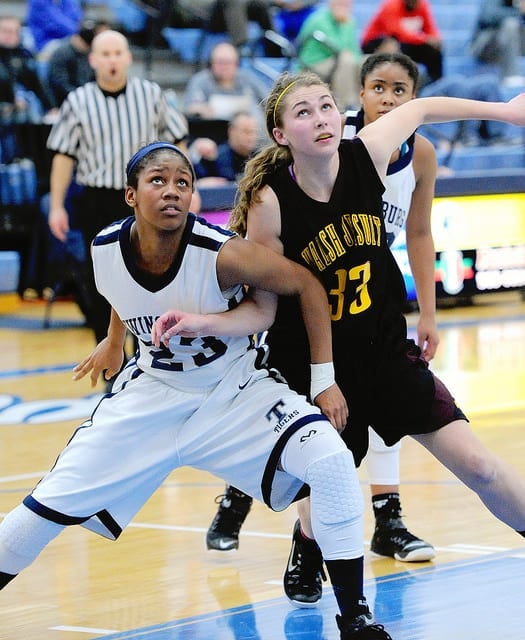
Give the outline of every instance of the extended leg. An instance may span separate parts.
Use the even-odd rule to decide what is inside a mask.
[[[50,541],[60,533],[64,527],[41,517],[37,515],[22,504],[9,512],[0,525],[0,587],[1,589],[23,569],[31,564]]]
[[[514,468],[490,452],[472,431],[467,422],[463,420],[457,420],[433,433],[413,436],[468,487],[474,491],[494,516],[523,535],[525,528],[525,481]]]

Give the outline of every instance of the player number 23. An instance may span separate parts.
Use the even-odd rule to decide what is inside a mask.
[[[371,276],[370,263],[366,263],[356,266],[348,270],[340,269],[336,271],[337,282],[337,286],[328,292],[332,300],[331,320],[335,321],[340,320],[345,310],[345,294],[348,282],[359,282],[355,286],[355,297],[349,304],[348,309],[348,313],[352,315],[363,312],[371,306],[371,300],[368,287],[368,283]]]

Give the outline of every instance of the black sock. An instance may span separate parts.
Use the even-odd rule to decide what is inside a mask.
[[[374,509],[380,509],[386,506],[389,501],[397,502],[397,504],[400,504],[400,498],[399,493],[387,493],[379,494],[372,496],[372,502]]]
[[[400,527],[402,525],[401,518],[401,506],[399,493],[389,493],[379,494],[372,497],[372,502],[374,514],[376,520],[376,524],[380,525],[390,521],[399,520]]]
[[[12,579],[16,577],[16,573],[15,575],[9,574],[2,572],[0,572],[0,589],[4,588]]]
[[[364,591],[363,582],[364,582],[363,573],[364,560],[362,556],[355,559],[325,560],[326,566],[337,602],[342,615],[352,612],[359,603],[364,600],[363,589]]]

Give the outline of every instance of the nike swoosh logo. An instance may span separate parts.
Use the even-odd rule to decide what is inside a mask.
[[[243,384],[239,384],[239,390],[243,390],[248,385],[251,380],[253,376],[249,376],[251,377]]]
[[[221,539],[221,540],[218,541],[218,545],[220,549],[226,550],[230,549],[232,545],[231,544],[230,542],[225,541]]]
[[[289,573],[293,573],[297,570],[297,565],[292,564],[292,560],[295,554],[295,541],[293,541],[291,550],[288,563],[287,570]]]

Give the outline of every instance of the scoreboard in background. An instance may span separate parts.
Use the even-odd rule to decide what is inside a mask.
[[[454,176],[438,179],[432,210],[432,230],[436,251],[435,274],[437,297],[441,299],[459,297],[463,298],[482,293],[525,288],[525,172],[521,170],[499,172],[478,172],[472,176]],[[200,190],[203,203],[203,215],[211,222],[221,225],[227,224],[230,209],[235,196],[235,185],[222,188],[204,188]],[[402,271],[406,284],[409,300],[416,300],[414,281],[408,263],[405,233],[401,232],[391,248]]]
[[[482,293],[525,288],[525,193],[504,193],[460,196],[435,197],[432,209],[432,230],[436,252],[435,274],[437,298],[467,297]],[[410,301],[416,299],[414,282],[408,261],[405,233],[401,233],[393,244],[392,251],[403,273]],[[522,185],[525,192],[525,177]]]

